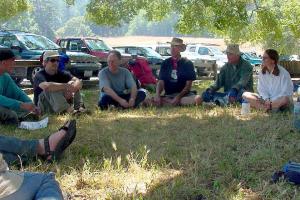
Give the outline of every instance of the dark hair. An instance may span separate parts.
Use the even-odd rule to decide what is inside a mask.
[[[269,57],[271,60],[275,61],[275,67],[272,73],[273,75],[278,76],[279,76],[279,72],[280,72],[278,67],[279,55],[277,51],[273,49],[268,49],[266,50],[265,51],[265,52]],[[267,67],[265,67],[267,66],[263,67],[262,72],[264,74],[266,73]]]
[[[15,58],[15,56],[13,52],[9,49],[1,49],[0,52],[0,61],[7,60],[13,58]]]
[[[119,51],[115,50],[111,50],[111,52],[110,50],[108,55],[113,54],[116,56],[117,56],[118,59],[121,60],[121,53]]]

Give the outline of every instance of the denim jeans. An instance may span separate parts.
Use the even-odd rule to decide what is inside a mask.
[[[24,178],[23,182],[21,186],[17,191],[6,197],[2,200],[63,200],[62,192],[61,191],[59,185],[55,179],[55,177],[54,173],[41,173],[21,172],[17,172],[15,173],[20,173],[21,177],[23,174]]]
[[[218,104],[220,103],[217,102],[221,102],[220,104],[222,105],[226,104],[224,105],[228,104],[228,92],[220,93],[222,92],[214,92],[210,93],[206,91],[202,93],[202,98],[204,102],[214,102]],[[238,91],[238,93],[237,97],[236,102],[242,103],[242,95],[245,91],[246,90],[242,89]]]
[[[101,97],[100,101],[99,101],[98,105],[102,110],[107,109],[109,105],[113,105],[117,107],[121,107],[121,105],[111,97],[109,95],[103,94]],[[136,107],[142,102],[145,100],[146,96],[145,92],[139,90],[137,93],[136,100],[135,98],[135,103],[134,107]],[[129,94],[122,94],[124,95],[119,95],[119,96],[127,101],[129,101],[131,95]]]
[[[1,136],[0,134],[0,151],[3,155],[4,160],[6,161],[8,165],[16,164],[20,164],[20,162],[25,163],[31,159],[35,158],[38,142],[38,140],[23,140],[13,137],[5,136]]]

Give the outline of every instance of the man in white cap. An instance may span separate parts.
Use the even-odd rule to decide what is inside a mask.
[[[38,114],[38,110],[26,93],[19,88],[9,75],[12,71],[15,65],[15,57],[12,51],[8,49],[0,50],[0,123],[5,124],[9,124],[16,125],[30,113]]]
[[[182,39],[178,38],[173,38],[171,42],[169,42],[171,45],[171,57],[163,61],[161,65],[159,76],[159,80],[157,84],[156,95],[153,100],[153,103],[158,106],[167,105],[177,106],[178,105],[198,105],[201,101],[201,97],[192,92],[191,91],[192,83],[196,78],[194,67],[192,62],[186,58],[182,58],[180,53],[186,49],[186,45],[184,44]],[[164,96],[161,95],[164,90]]]
[[[68,72],[64,70],[62,71],[58,70],[59,60],[60,56],[58,50],[52,50],[50,51],[45,51],[43,55],[43,64],[44,68],[35,75],[34,80],[34,103],[40,108],[42,113],[61,113],[65,112],[70,113],[78,113],[86,111],[81,97],[80,90],[82,87],[82,81],[72,75]]]
[[[239,45],[235,44],[228,44],[226,51],[228,62],[221,69],[214,84],[209,87],[202,95],[202,100],[205,102],[214,102],[218,105],[222,106],[233,103],[242,101],[242,96],[243,92],[248,91],[253,91],[253,71],[251,64],[245,60],[241,57],[241,53],[239,49]],[[224,93],[216,92],[223,87],[224,89]]]

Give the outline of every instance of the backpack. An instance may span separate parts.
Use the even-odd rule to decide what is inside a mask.
[[[279,181],[279,179],[283,177],[283,179],[288,181],[289,182],[296,184],[294,185],[299,185],[300,183],[300,163],[296,163],[296,162],[289,161],[288,163],[284,165],[282,171],[278,171],[273,174],[272,178],[272,182],[275,183]]]

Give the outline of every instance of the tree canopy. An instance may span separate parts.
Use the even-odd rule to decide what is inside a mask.
[[[29,22],[30,27],[37,28],[41,34],[52,37],[55,31],[62,27],[69,20],[73,17],[85,15],[88,21],[92,31],[110,33],[108,32],[119,33],[135,34],[146,32],[155,35],[154,27],[159,27],[160,35],[162,30],[164,30],[172,24],[175,28],[176,33],[172,30],[165,33],[203,35],[213,35],[225,38],[227,41],[240,43],[249,42],[256,44],[263,44],[264,47],[271,48],[275,48],[283,53],[299,53],[300,27],[300,0],[113,0],[85,0],[81,1],[69,0],[61,0],[53,7],[53,2],[49,0],[0,0],[0,4],[2,8],[0,15],[0,21],[4,22],[27,9],[27,14],[22,14],[23,20],[14,18],[14,22],[21,21],[20,24],[24,24],[24,20]],[[74,19],[73,23],[83,23],[87,20],[79,20]],[[74,5],[82,10],[76,9],[77,14],[74,13]],[[69,8],[61,7],[63,1]],[[118,29],[110,29],[107,27],[122,27]],[[62,32],[68,32],[67,28],[73,28],[69,26]],[[101,25],[100,29],[95,25]],[[44,24],[45,20],[50,23]],[[141,28],[145,29],[143,32]]]
[[[113,1],[107,0],[90,0],[87,9],[87,18],[98,24],[117,26],[128,22],[138,15],[140,10],[145,10],[147,19],[151,21],[160,21],[174,12],[179,16],[176,25],[176,30],[180,33],[188,34],[200,32],[204,29],[223,37],[229,41],[241,43],[245,42],[260,43],[267,47],[277,48],[282,52],[294,51],[299,48],[300,30],[300,0],[188,0],[117,0]]]

